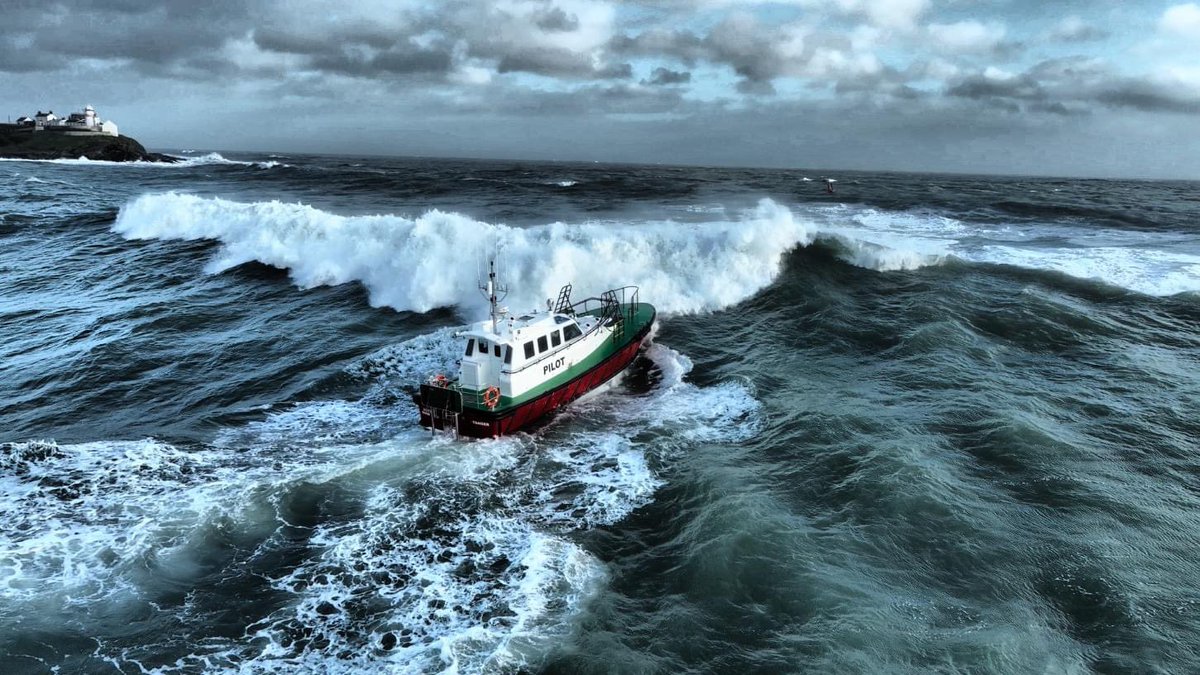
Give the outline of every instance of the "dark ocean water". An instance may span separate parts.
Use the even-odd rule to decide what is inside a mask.
[[[173,167],[0,161],[0,667],[4,673],[386,672],[715,673],[795,672],[1174,673],[1200,672],[1200,183],[837,173],[837,194],[823,193],[820,172],[336,157],[207,156]],[[461,442],[419,431],[409,394],[423,377],[454,368],[456,328],[483,315],[475,280],[481,258],[497,249],[513,309],[537,305],[569,281],[580,294],[632,283],[661,311],[654,343],[622,380],[528,433],[495,441]]]

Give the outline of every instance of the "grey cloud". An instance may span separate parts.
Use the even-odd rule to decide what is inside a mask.
[[[660,90],[649,90],[624,84],[620,84],[612,86],[592,88],[581,93],[597,102],[610,112],[629,114],[652,114],[676,111],[683,101],[681,96],[676,92]]]
[[[403,74],[448,71],[463,57],[486,61],[500,73],[525,72],[562,79],[626,79],[632,77],[631,65],[606,60],[603,53],[595,50],[575,50],[559,46],[549,46],[543,36],[549,33],[562,34],[580,30],[580,19],[549,1],[536,11],[520,14],[477,0],[460,0],[441,4],[433,4],[421,10],[407,10],[391,17],[394,27],[385,29],[373,24],[338,25],[322,31],[304,23],[283,27],[269,23],[254,32],[254,41],[259,47],[272,51],[313,56],[309,64],[315,69],[365,77],[377,73]],[[414,48],[412,41],[420,35],[423,46],[431,34],[441,36],[439,46]],[[358,45],[385,52],[377,55],[363,54]]]
[[[1200,114],[1200,97],[1189,97],[1181,95],[1178,90],[1164,86],[1139,80],[1125,79],[1111,84],[1098,93],[1096,97],[1100,102],[1113,107],[1125,107],[1150,112],[1165,112],[1191,114]]]
[[[386,50],[407,39],[422,29],[422,25],[415,22],[408,26],[406,31],[396,31],[379,24],[361,21],[353,24],[322,25],[318,23],[303,23],[299,25],[281,25],[276,18],[267,13],[265,17],[259,17],[253,30],[253,41],[262,49],[276,52],[298,54],[325,54],[345,51],[346,47],[363,46],[378,50]]]
[[[556,48],[534,48],[506,54],[499,61],[497,68],[499,73],[518,72],[526,72],[543,75],[575,78],[614,79],[628,78],[632,76],[632,67],[628,64],[609,64],[598,67],[594,65],[589,55]]]
[[[1111,108],[1126,108],[1149,112],[1200,114],[1200,96],[1187,94],[1176,88],[1146,80],[1119,76],[1109,67],[1094,59],[1076,57],[1043,61],[1023,73],[1009,78],[997,78],[976,74],[956,79],[946,87],[945,94],[950,97],[969,99],[1008,109],[1023,103],[1026,111],[1061,115],[1079,115],[1089,113],[1088,106],[1100,105]]]
[[[854,62],[854,46],[847,36],[829,32],[805,34],[800,52],[784,48],[784,43],[795,39],[776,27],[742,16],[735,16],[720,22],[706,35],[700,36],[685,30],[672,31],[653,29],[634,35],[621,35],[611,41],[609,48],[614,53],[678,61],[692,68],[700,61],[730,67],[741,79],[736,85],[738,92],[750,95],[766,95],[774,93],[774,80],[784,76],[801,74],[816,56],[844,56],[843,62],[849,64]],[[880,70],[857,73],[849,66],[845,71],[824,76],[841,91],[860,91],[883,83],[892,94],[911,98],[912,92],[899,89],[904,78],[895,68],[884,67]],[[653,76],[646,83],[659,84]]]
[[[631,79],[633,75],[631,63],[616,63],[604,66],[594,71],[597,77],[603,79]]]
[[[680,114],[686,112],[688,104],[677,90],[636,86],[626,83],[598,84],[587,85],[571,91],[548,92],[513,88],[495,84],[470,101],[458,101],[448,108],[437,109],[442,114],[472,113],[518,117],[556,117],[563,116],[577,119],[580,115],[601,113],[642,115],[671,113]],[[437,106],[446,104],[433,101],[430,105]]]
[[[1047,36],[1050,40],[1066,43],[1083,43],[1103,40],[1110,36],[1110,32],[1097,27],[1081,20],[1073,22],[1065,22],[1051,31]]]
[[[734,18],[721,21],[704,38],[688,31],[648,30],[633,36],[625,35],[617,36],[610,42],[609,49],[615,53],[676,60],[690,67],[701,61],[726,65],[744,79],[737,84],[739,92],[750,94],[763,94],[775,91],[770,81],[784,73],[786,62],[778,53],[776,37],[770,34],[772,30],[755,21],[744,18]]]
[[[71,3],[52,2],[32,3],[19,1],[6,4],[0,29],[0,69],[17,71],[33,69],[32,61],[39,60],[37,67],[66,68],[76,58],[123,59],[161,64],[182,59],[218,48],[246,21],[247,13],[243,3],[222,1],[201,6],[191,2],[139,3],[108,0]],[[10,52],[21,47],[27,47],[23,59]]]
[[[925,98],[927,94],[904,83],[900,74],[891,70],[886,70],[880,73],[854,78],[842,78],[837,81],[834,87],[835,94],[844,95],[858,94],[874,97],[889,97],[905,100],[914,100]]]
[[[1038,63],[1031,67],[1028,72],[1029,76],[1042,81],[1073,83],[1092,81],[1101,81],[1111,77],[1111,68],[1102,61],[1094,58],[1078,56],[1064,58],[1050,59]]]
[[[1107,33],[1083,21],[1060,23],[1057,29],[1030,33],[1050,12],[1033,13],[1022,1],[981,8],[978,16],[1003,18],[1012,36],[1030,40],[959,52],[935,51],[915,34],[859,33],[854,20],[834,7],[785,3],[707,3],[702,17],[686,0],[612,1],[619,34],[602,44],[608,26],[590,26],[595,15],[561,0],[498,3],[477,0],[382,4],[375,14],[330,4],[299,11],[289,0],[168,1],[120,0],[0,0],[0,96],[11,98],[15,113],[37,104],[90,99],[135,135],[152,128],[161,139],[222,138],[231,147],[263,147],[255,134],[268,133],[282,145],[316,142],[286,113],[300,103],[307,117],[342,121],[336,134],[322,135],[335,151],[356,143],[371,150],[405,152],[413,146],[382,147],[377,137],[358,136],[355,130],[390,104],[402,111],[408,132],[461,154],[504,135],[494,130],[511,128],[511,151],[606,156],[623,143],[631,159],[787,164],[809,156],[867,167],[989,169],[1000,163],[974,165],[961,151],[936,154],[954,142],[1019,158],[1010,168],[1043,166],[1024,155],[1068,161],[1026,144],[1031,132],[1094,130],[1093,156],[1103,160],[1115,128],[1128,129],[1139,139],[1137,125],[1187,131],[1200,113],[1200,95],[1136,75],[1141,59],[1111,65],[1098,58],[1073,57],[1032,63],[1030,53],[1103,39]],[[962,13],[935,2],[928,20],[953,21]],[[1164,151],[1182,155],[1197,144],[1177,134]],[[736,75],[736,85],[704,77],[714,67]],[[567,145],[557,146],[543,138],[542,129],[560,129]],[[1012,77],[986,77],[988,63],[1015,72]],[[526,86],[527,77],[495,74],[532,73],[553,79]],[[72,67],[81,57],[107,60],[93,68]],[[578,142],[580,124],[597,132]],[[784,24],[795,20],[804,24],[794,35]],[[1099,18],[1077,2],[1070,9]],[[1089,48],[1101,55],[1113,42]],[[113,102],[93,95],[112,90]],[[51,78],[36,69],[59,69]],[[236,86],[239,97],[221,97]]]
[[[487,60],[500,72],[526,72],[571,79],[626,79],[632,77],[631,65],[607,61],[601,51],[547,47],[538,34],[567,34],[580,29],[580,19],[549,1],[537,11],[515,15],[480,0],[459,0],[413,9],[398,9],[379,22],[356,17],[343,24],[334,15],[296,16],[270,0],[141,3],[130,0],[85,0],[74,4],[9,0],[0,29],[0,70],[23,72],[38,68],[63,68],[72,58],[127,59],[131,68],[144,74],[203,78],[203,67],[211,68],[213,78],[241,71],[251,77],[261,74],[262,64],[222,63],[221,48],[230,41],[249,36],[261,51],[307,57],[307,69],[358,77],[412,75],[447,72],[455,66],[457,55]],[[53,54],[53,59],[33,59],[20,52],[31,44],[36,53]],[[489,17],[503,23],[505,30],[498,32]],[[429,35],[443,36],[430,45]]]
[[[958,80],[946,88],[945,92],[948,96],[975,99],[1006,99],[1039,100],[1045,98],[1045,93],[1038,82],[1033,78],[1027,75],[1004,79],[991,78],[980,75],[972,75]]]
[[[690,31],[670,31],[658,29],[650,29],[633,36],[621,35],[615,36],[608,47],[615,53],[643,56],[674,58],[690,66],[701,60],[712,60],[712,51],[704,40]]]
[[[136,14],[144,12],[147,7],[147,3],[137,0],[94,0],[88,4],[96,9],[104,11],[114,11],[132,14]]]
[[[1027,108],[1030,112],[1045,113],[1063,116],[1077,116],[1090,114],[1089,110],[1069,107],[1060,102],[1052,102],[1048,103],[1042,102],[1035,102],[1029,104]]]
[[[568,15],[564,10],[558,7],[553,7],[540,15],[536,21],[536,25],[542,29],[548,31],[567,32],[576,31],[579,27],[578,18],[572,15]]]
[[[319,70],[339,73],[361,77],[390,74],[446,73],[452,68],[452,56],[447,48],[420,49],[409,45],[404,47],[376,54],[368,58],[361,57],[346,53],[331,54],[314,56],[310,62],[312,67]]]
[[[381,53],[372,60],[374,66],[383,71],[394,73],[417,73],[421,72],[438,73],[448,72],[452,66],[452,53],[447,45],[446,47],[430,49],[408,48]]]
[[[726,19],[712,29],[706,40],[712,54],[712,60],[729,64],[740,75],[752,82],[765,82],[779,75],[782,71],[783,61],[771,41],[763,38],[761,25],[753,21],[734,19]]]
[[[1001,60],[1008,61],[1017,59],[1024,54],[1028,47],[1024,41],[1014,40],[1005,40],[996,44],[991,52],[994,57]]]
[[[648,79],[642,80],[642,84],[647,85],[660,86],[680,84],[684,84],[690,82],[692,73],[684,71],[676,71],[663,67],[657,67]]]
[[[738,92],[746,95],[757,96],[771,96],[775,94],[776,90],[770,80],[743,79],[737,82],[736,87]]]
[[[327,36],[323,36],[316,34],[300,34],[267,27],[254,30],[252,38],[255,44],[262,49],[275,52],[305,55],[309,54],[330,53],[333,49]]]

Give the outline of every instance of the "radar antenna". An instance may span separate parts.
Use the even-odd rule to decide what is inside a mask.
[[[498,302],[504,299],[508,293],[507,285],[496,283],[497,275],[495,269],[495,258],[490,258],[489,263],[489,271],[486,284],[480,283],[479,289],[489,301],[493,333],[499,334],[498,325],[500,317],[507,311],[503,308],[499,307]]]

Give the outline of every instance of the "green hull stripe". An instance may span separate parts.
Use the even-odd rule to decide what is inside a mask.
[[[470,390],[463,390],[463,406],[491,413],[500,413],[509,408],[521,405],[584,374],[624,347],[652,321],[655,315],[654,307],[646,302],[637,304],[632,322],[626,319],[624,335],[620,342],[614,343],[611,337],[579,363],[569,368],[542,384],[516,397],[502,396],[497,406],[493,410],[479,402],[470,399],[477,393]]]

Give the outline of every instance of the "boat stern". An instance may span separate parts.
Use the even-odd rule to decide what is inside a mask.
[[[436,430],[452,430],[457,431],[459,418],[463,411],[462,393],[455,388],[426,383],[421,385],[419,391],[412,396],[418,407],[420,415],[420,424],[424,427]]]

